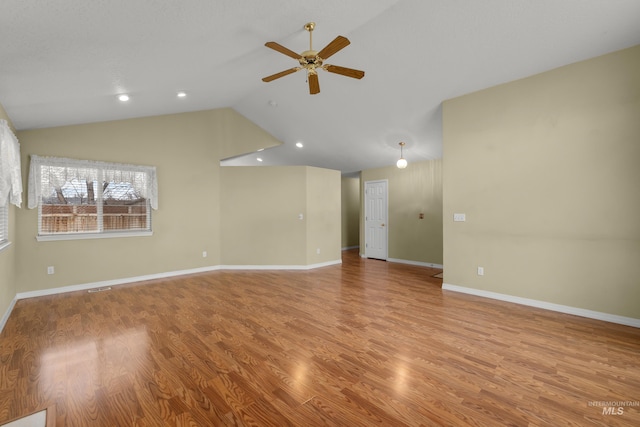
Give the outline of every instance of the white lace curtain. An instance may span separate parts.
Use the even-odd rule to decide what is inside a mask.
[[[0,119],[0,207],[5,207],[8,202],[20,208],[22,201],[22,182],[20,162],[20,146],[16,137],[11,130],[6,120]]]
[[[135,192],[142,197],[148,199],[151,207],[155,210],[158,206],[158,195],[156,173],[155,167],[112,163],[51,157],[42,157],[31,154],[28,191],[28,205],[30,209],[37,207],[42,199],[42,195],[48,196],[68,182],[75,180],[91,182],[98,181],[121,183],[129,183]]]

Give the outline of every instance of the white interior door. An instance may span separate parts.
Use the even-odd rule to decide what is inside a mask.
[[[368,181],[364,183],[365,197],[365,257],[370,258],[387,259],[387,246],[388,226],[387,222],[388,210],[388,196],[387,191],[388,183],[386,179],[379,181]]]

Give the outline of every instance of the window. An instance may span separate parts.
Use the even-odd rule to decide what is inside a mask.
[[[0,206],[0,248],[2,248],[8,244],[8,206],[7,205],[3,206]]]
[[[22,187],[20,161],[20,147],[17,139],[10,128],[8,123],[5,119],[0,119],[0,250],[8,246],[8,207],[10,203],[20,208],[22,200]]]
[[[38,240],[48,240],[61,238],[107,237],[130,235],[146,235],[151,233],[151,208],[157,209],[157,189],[155,168],[151,167],[48,157],[31,156],[29,183],[29,208],[38,207]]]

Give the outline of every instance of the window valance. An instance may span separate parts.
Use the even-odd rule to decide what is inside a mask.
[[[22,182],[20,162],[20,147],[17,139],[11,130],[6,120],[0,119],[0,207],[5,207],[8,202],[20,208],[22,201]]]
[[[150,205],[154,210],[158,208],[158,194],[156,172],[156,168],[151,166],[143,166],[95,161],[52,157],[44,157],[31,155],[28,191],[28,208],[35,208],[42,200],[42,196],[54,193],[67,183],[72,181],[101,182],[127,183],[137,195],[149,200]]]

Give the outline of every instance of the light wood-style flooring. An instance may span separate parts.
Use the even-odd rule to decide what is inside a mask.
[[[58,426],[438,426],[640,426],[640,397],[640,329],[441,290],[441,279],[431,277],[441,270],[359,258],[356,251],[347,251],[342,264],[309,271],[220,271],[118,286],[100,293],[76,292],[18,301],[0,337],[0,423],[53,406]],[[631,404],[613,413],[603,405],[609,402]]]

